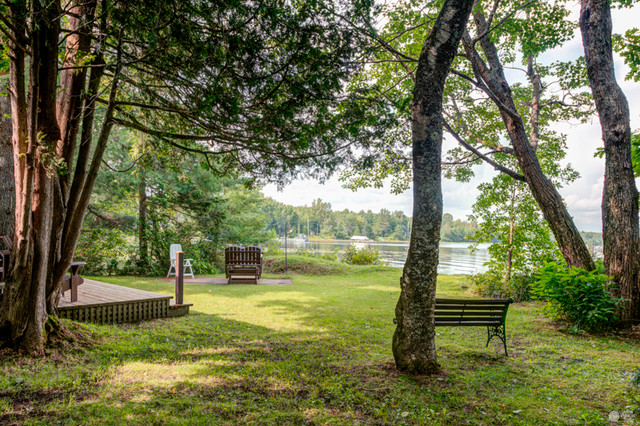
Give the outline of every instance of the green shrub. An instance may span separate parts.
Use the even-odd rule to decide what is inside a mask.
[[[320,258],[327,260],[333,261],[337,261],[338,259],[338,255],[339,249],[336,249],[331,252],[327,252],[321,255],[320,254]]]
[[[97,229],[83,230],[79,237],[74,255],[74,261],[82,261],[87,263],[81,270],[81,274],[90,275],[108,275],[117,274],[120,269],[120,264],[126,261],[129,251],[133,249],[125,233],[117,229]]]
[[[269,254],[270,255],[279,255],[283,253],[283,250],[281,246],[282,243],[281,243],[280,239],[275,239],[269,241],[265,243],[263,247],[263,251],[265,255]]]
[[[493,297],[497,295],[504,298],[511,297],[517,302],[527,301],[531,299],[531,285],[534,279],[533,277],[523,274],[517,274],[512,276],[510,281],[505,282],[504,277],[498,275],[490,271],[473,276],[469,279],[476,285],[476,293],[482,296],[489,297]]]
[[[343,257],[343,261],[348,264],[357,265],[377,265],[381,263],[380,255],[377,248],[365,248],[357,249],[354,245],[350,245],[345,251]]]
[[[597,270],[589,272],[583,269],[574,267],[570,269],[555,262],[545,263],[539,271],[536,279],[532,284],[532,295],[537,299],[548,301],[546,307],[551,314],[557,318],[569,321],[577,328],[589,331],[602,331],[608,329],[617,321],[616,310],[623,300],[611,297],[612,282],[610,277],[604,274],[601,267]]]

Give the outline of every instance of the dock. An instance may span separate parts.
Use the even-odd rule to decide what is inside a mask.
[[[60,317],[78,321],[105,323],[129,323],[158,318],[166,318],[187,315],[192,304],[185,303],[177,306],[170,296],[150,292],[92,280],[85,278],[83,284],[78,287],[78,296],[77,301],[71,303],[71,291],[64,292],[58,305],[58,309]]]

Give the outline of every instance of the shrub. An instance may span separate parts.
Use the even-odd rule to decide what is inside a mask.
[[[279,255],[283,253],[283,250],[281,246],[282,243],[281,243],[280,239],[276,239],[268,241],[264,244],[263,249],[264,254],[275,255]]]
[[[339,249],[336,249],[331,252],[327,252],[320,255],[320,258],[327,260],[333,261],[337,261],[338,259],[338,255]]]
[[[517,302],[527,301],[531,299],[531,285],[534,279],[531,275],[519,274],[512,276],[510,281],[505,282],[504,277],[498,275],[491,271],[475,275],[470,278],[472,282],[476,285],[476,291],[479,295],[487,297],[493,297],[498,294],[501,297],[512,297]]]
[[[377,265],[381,263],[380,255],[377,248],[365,248],[357,249],[354,245],[350,245],[345,251],[343,257],[343,261],[348,264],[357,265]]]
[[[532,293],[535,298],[547,301],[546,309],[557,318],[567,320],[578,328],[589,331],[603,331],[609,328],[617,321],[616,310],[623,300],[611,297],[612,278],[604,274],[602,268],[591,272],[575,267],[570,269],[555,262],[545,263],[539,271],[536,279],[532,284]]]
[[[119,265],[126,260],[128,252],[131,248],[125,233],[115,228],[113,229],[97,229],[83,230],[79,237],[74,256],[74,261],[83,261],[87,263],[81,271],[82,274],[89,275],[111,275],[119,272]]]

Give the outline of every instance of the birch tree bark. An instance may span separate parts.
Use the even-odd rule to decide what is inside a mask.
[[[399,370],[415,374],[431,374],[437,372],[438,368],[435,340],[434,312],[441,222],[442,218],[441,155],[443,132],[442,110],[444,85],[472,8],[473,0],[446,0],[423,46],[415,76],[412,113],[413,194],[413,225],[408,255],[401,279],[401,293],[396,308],[397,327],[394,333],[392,347],[396,365]]]

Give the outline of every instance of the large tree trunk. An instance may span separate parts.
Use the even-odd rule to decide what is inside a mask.
[[[16,207],[14,240],[11,261],[11,267],[5,288],[3,304],[0,308],[0,335],[2,340],[12,346],[38,352],[42,350],[44,339],[44,325],[47,319],[46,298],[46,283],[52,263],[50,256],[52,220],[52,178],[47,160],[53,156],[60,134],[55,115],[55,108],[57,77],[57,47],[59,31],[59,8],[57,4],[33,2],[30,11],[32,23],[31,33],[32,45],[29,79],[29,95],[28,104],[22,104],[24,85],[17,80],[24,77],[18,73],[25,63],[13,64],[10,84],[12,93],[12,112],[19,120],[26,108],[26,132],[21,132],[21,122],[14,130],[14,156],[21,157],[15,164],[16,195],[27,194]]]
[[[13,153],[12,140],[11,109],[10,100],[8,96],[0,95],[0,236],[5,235],[13,236],[14,224],[15,200],[15,189],[13,167]],[[0,87],[0,91],[6,92],[7,88],[4,84]]]
[[[412,135],[413,155],[413,190],[414,194],[413,223],[409,252],[401,280],[401,293],[396,308],[397,327],[394,334],[392,347],[397,369],[416,374],[430,374],[436,372],[438,368],[435,340],[434,314],[442,207],[441,172],[442,121],[442,102],[444,85],[472,7],[473,0],[446,0],[431,31],[428,36],[423,47],[416,72],[413,105]]]
[[[484,15],[479,11],[474,13],[474,18],[478,34],[486,34],[479,41],[487,61],[487,65],[475,49],[469,36],[465,35],[464,45],[468,57],[471,62],[476,77],[486,85],[489,93],[499,109],[508,133],[520,167],[528,185],[555,237],[559,247],[568,265],[593,270],[595,265],[588,249],[568,212],[561,196],[553,184],[543,173],[534,149],[537,144],[537,136],[530,140],[527,134],[527,130],[514,102],[495,44],[491,40],[491,35]],[[532,125],[538,120],[532,117]],[[538,87],[534,81],[534,89]]]
[[[581,5],[580,24],[589,79],[600,121],[605,153],[605,178],[602,205],[604,262],[607,274],[613,276],[619,285],[617,295],[626,299],[620,313],[621,319],[625,321],[640,320],[640,286],[639,282],[640,252],[638,202],[638,191],[635,183],[630,150],[630,121],[629,108],[626,97],[616,82],[612,51],[612,25],[609,0],[582,0]]]
[[[11,4],[12,40],[10,44],[10,86],[16,204],[14,237],[10,269],[4,291],[4,300],[0,310],[0,345],[37,353],[42,352],[48,315],[56,313],[62,280],[71,262],[80,228],[110,130],[117,84],[117,77],[112,82],[103,127],[94,151],[92,165],[86,173],[91,145],[94,112],[93,103],[98,95],[103,63],[100,53],[94,56],[89,87],[92,91],[85,104],[83,92],[87,74],[75,67],[76,62],[81,60],[88,49],[95,1],[76,2],[69,23],[64,68],[58,88],[58,63],[61,10],[59,0],[49,0],[40,2],[30,2],[31,10],[27,11],[21,2]],[[80,116],[83,120],[83,138],[75,169],[74,186],[70,185],[70,174]],[[30,57],[28,80],[26,76],[24,48],[28,44]],[[28,23],[30,39],[26,42],[26,23]],[[28,100],[24,81],[29,81]]]

